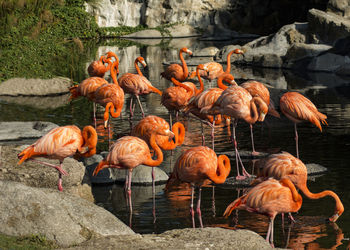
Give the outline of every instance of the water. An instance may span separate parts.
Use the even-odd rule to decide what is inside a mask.
[[[318,163],[328,168],[329,172],[308,182],[309,189],[314,193],[327,189],[334,190],[344,203],[345,211],[336,224],[325,223],[325,219],[334,213],[334,201],[330,197],[312,201],[305,198],[301,209],[294,217],[298,222],[292,226],[286,220],[283,231],[280,216],[275,219],[275,246],[298,249],[321,248],[326,249],[335,248],[344,249],[349,245],[350,231],[350,214],[347,209],[350,205],[350,188],[348,168],[350,164],[350,80],[323,73],[310,73],[306,75],[297,75],[293,72],[252,68],[233,68],[232,73],[239,84],[248,79],[260,80],[269,84],[273,87],[300,91],[316,104],[320,111],[328,115],[328,125],[322,133],[310,123],[298,124],[300,158],[305,163]],[[190,191],[187,187],[167,193],[163,191],[164,185],[156,185],[156,219],[155,223],[152,213],[152,187],[132,186],[133,212],[131,220],[132,229],[139,233],[159,233],[170,229],[191,227],[192,223],[189,211]],[[92,123],[92,104],[83,98],[68,103],[68,95],[48,98],[41,105],[37,99],[0,97],[0,121],[28,121],[37,120],[50,121],[60,125],[75,124],[81,127]],[[176,61],[178,57],[178,48],[185,46],[192,50],[212,45],[191,39],[184,39],[170,42],[169,47],[148,46],[119,48],[110,46],[100,46],[97,55],[92,55],[91,60],[95,59],[105,52],[111,50],[116,52],[120,59],[120,72],[136,72],[132,62],[139,55],[143,56],[148,64],[148,68],[144,73],[157,88],[163,90],[172,84],[158,76],[164,70],[163,61]],[[241,190],[215,187],[214,196],[212,186],[203,187],[202,198],[202,215],[204,227],[245,228],[255,231],[265,237],[269,221],[265,216],[238,211],[238,218],[232,215],[227,219],[222,217],[225,207],[236,198]],[[267,117],[266,123],[254,125],[256,150],[272,153],[286,151],[295,154],[294,128],[292,123],[285,118]],[[104,207],[126,223],[131,223],[122,187],[118,184],[108,186],[93,186],[93,192],[97,204]],[[186,138],[184,144],[172,152],[165,152],[165,158],[160,168],[169,173],[180,153],[185,149],[201,144],[200,122],[179,116],[179,119],[186,125]],[[131,125],[128,121],[130,96],[126,95],[122,118],[113,119],[112,126],[113,140],[129,133]],[[141,98],[142,104],[146,113],[156,115],[168,120],[168,111],[160,105],[160,96],[155,93]],[[229,140],[227,128],[219,126],[216,130],[215,149],[217,153],[234,150]],[[238,145],[241,150],[251,150],[249,126],[242,121],[238,123],[237,134]],[[98,125],[99,137],[98,152],[104,151],[108,149],[107,137],[108,133],[102,128],[102,109],[98,111]],[[205,126],[206,145],[211,147],[210,131],[209,127]],[[142,118],[137,107],[132,124],[136,123]],[[249,172],[253,172],[253,163],[249,160],[244,161]],[[231,176],[235,175],[235,160],[231,160],[232,167]],[[215,81],[211,83],[205,82],[206,88],[215,86]],[[82,81],[84,77],[74,81]],[[219,47],[224,44],[214,44]],[[94,47],[89,51],[95,51]]]

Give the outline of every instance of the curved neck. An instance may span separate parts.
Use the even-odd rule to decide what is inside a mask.
[[[302,192],[303,192],[305,196],[311,199],[319,199],[324,197],[329,196],[333,197],[336,202],[336,206],[334,210],[343,212],[344,211],[344,207],[340,199],[337,194],[336,195],[333,191],[327,190],[323,191],[319,193],[311,193],[306,185],[306,183],[304,183],[299,186],[299,187]]]
[[[228,88],[228,86],[224,85],[223,82],[224,77],[222,76],[220,76],[217,80],[217,85],[219,88],[224,90]]]
[[[191,96],[193,93],[193,89],[190,87],[180,82],[174,78],[172,76],[171,80],[173,83],[175,85],[183,88],[187,90],[186,91],[190,93]]]
[[[200,76],[200,69],[197,68],[196,73],[200,84],[200,88],[198,91],[197,89],[195,94],[197,95],[201,93],[201,91],[202,93],[204,89],[204,85],[202,80]]]
[[[115,107],[113,103],[111,102],[109,102],[106,106],[104,115],[104,119],[105,121],[109,119],[109,111],[111,115],[114,119],[115,118],[119,117],[122,110],[122,108],[118,109],[118,107]]]
[[[231,56],[234,52],[234,50],[230,52],[229,53],[227,56],[227,66],[225,72],[226,73],[230,73],[231,69]]]
[[[217,168],[215,172],[210,172],[208,175],[208,176],[213,182],[218,184],[223,183],[224,183],[226,179],[230,172],[231,168],[230,162],[229,158],[225,155],[220,155],[217,159]]]
[[[97,139],[98,139],[96,130],[91,126],[85,126],[82,132],[82,136],[84,141],[84,143],[83,147],[88,147],[88,151],[86,153],[82,154],[82,156],[87,157],[94,155],[96,152]]]
[[[152,167],[159,166],[163,161],[163,154],[161,150],[157,144],[156,141],[156,134],[155,132],[151,134],[150,141],[150,145],[155,152],[157,159],[155,160],[154,161],[151,157],[143,163],[146,165]]]
[[[105,56],[101,56],[98,61],[102,63],[103,63],[103,61],[105,58]]]
[[[179,57],[182,63],[183,73],[183,80],[185,80],[188,76],[188,72],[189,74],[188,70],[187,65],[183,57],[182,52],[184,51],[180,50],[179,55]]]
[[[259,115],[256,103],[257,105],[258,103],[259,108],[262,104],[263,106],[263,102],[261,98],[259,97],[253,97],[251,101],[250,102],[250,110],[251,112],[249,116],[245,119],[248,123],[253,124],[258,120],[259,116]]]
[[[143,75],[138,65],[139,59],[138,61],[138,57],[134,62],[134,65],[138,74],[141,76],[143,76]]]
[[[119,60],[116,56],[116,61],[114,61],[111,67],[111,76],[113,80],[114,84],[118,85],[119,86],[117,79],[117,73],[119,73],[119,68],[118,70],[119,64]]]
[[[184,143],[185,133],[185,129],[184,125],[180,122],[177,122],[173,125],[172,130],[173,134],[174,132],[175,138],[175,142],[176,146],[182,145],[183,141]]]
[[[106,72],[111,69],[112,64],[112,60],[108,59],[107,62],[108,64],[105,69],[106,71],[104,72]]]

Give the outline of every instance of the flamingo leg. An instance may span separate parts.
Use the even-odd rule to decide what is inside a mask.
[[[204,131],[203,124],[202,120],[200,120],[201,124],[201,128],[202,140],[202,146],[205,146],[205,140]]]
[[[295,135],[296,147],[296,151],[297,157],[299,160],[299,156],[298,143],[298,138],[297,125],[298,124],[294,123]]]
[[[194,193],[194,185],[192,185],[191,188],[191,198],[190,211],[192,218],[193,229],[194,227],[195,229],[194,211],[193,207]]]
[[[268,230],[266,236],[266,240],[269,244],[270,243],[270,239],[271,229],[273,221],[271,217],[270,220]]]
[[[260,155],[258,154],[260,153],[255,151],[254,141],[253,130],[253,126],[251,123],[250,126],[251,139],[252,145],[252,155],[255,156]]]
[[[34,159],[28,159],[28,160],[36,162],[44,165],[47,166],[54,168],[58,171],[63,175],[68,175],[68,173],[64,170],[63,170],[62,166],[62,162],[60,162],[60,165],[56,165],[41,161]]]
[[[96,121],[96,104],[97,103],[93,102],[93,118],[94,124],[95,130],[97,126]]]
[[[132,213],[133,209],[132,210],[132,205],[131,190],[131,183],[132,175],[132,171],[129,171],[128,176],[128,183],[127,192],[128,196],[129,206],[130,213]]]
[[[272,222],[271,223],[272,225],[271,226],[270,243],[273,248],[274,248],[274,242],[273,244],[274,240],[273,238],[274,230],[274,218],[272,218]]]
[[[248,177],[250,177],[250,175],[246,170],[244,167],[244,166],[239,154],[238,149],[236,138],[236,134],[235,129],[237,125],[237,123],[235,120],[233,123],[233,139],[235,148],[236,164],[237,170],[237,174],[236,179],[238,180],[242,180]],[[240,162],[242,169],[242,174],[244,175],[240,175],[239,168],[239,162]]]
[[[170,130],[172,130],[172,115],[170,110],[169,112],[169,118]]]
[[[133,116],[133,110],[132,106],[133,100],[133,94],[131,97],[130,104],[130,108],[129,106],[130,112],[130,120]]]
[[[110,119],[108,119],[108,148],[110,149],[111,144],[111,140],[110,125]]]
[[[142,118],[146,117],[145,116],[141,103],[138,95],[135,95],[137,99],[139,105],[142,113]]]
[[[213,217],[217,216],[216,215],[216,211],[215,200],[215,186],[213,186],[212,189],[212,205]]]
[[[196,212],[197,212],[200,223],[201,228],[203,228],[202,217],[200,206],[201,204],[201,193],[202,189],[203,188],[199,187],[199,196],[198,198]]]
[[[211,132],[212,145],[212,149],[214,150],[214,146],[215,142],[214,133],[215,119],[215,114],[213,117],[212,129]]]
[[[176,111],[176,120],[178,123],[178,119],[179,111]]]
[[[288,218],[292,221],[290,222],[296,223],[296,222],[291,213],[289,211],[288,216]]]
[[[153,205],[153,211],[152,209],[153,219],[154,217],[153,223],[155,223],[156,219],[155,203],[155,180],[154,167],[152,167],[152,189]]]

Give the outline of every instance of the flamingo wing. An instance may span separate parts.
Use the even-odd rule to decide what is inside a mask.
[[[172,77],[180,81],[183,80],[184,71],[183,70],[182,66],[178,64],[171,64],[166,68],[164,72],[160,73],[162,74],[160,75],[168,80],[171,80]]]

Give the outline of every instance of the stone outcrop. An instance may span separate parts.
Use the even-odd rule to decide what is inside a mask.
[[[43,235],[49,240],[55,241],[58,245],[66,247],[84,242],[94,237],[124,235],[131,235],[135,233],[132,230],[110,213],[104,209],[85,200],[65,193],[47,189],[30,187],[21,183],[9,181],[0,181],[0,233],[16,236],[39,235]]]

